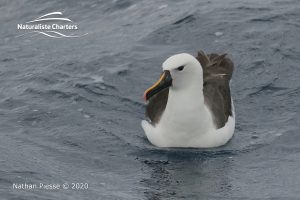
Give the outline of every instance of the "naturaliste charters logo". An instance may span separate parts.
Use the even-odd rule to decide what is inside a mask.
[[[29,32],[27,32],[17,36],[18,37],[30,34],[33,36],[42,34],[42,35],[53,38],[60,38],[81,37],[86,35],[89,33],[80,34],[82,35],[65,33],[66,32],[75,31],[79,29],[78,25],[68,18],[64,17],[59,17],[63,15],[62,12],[52,12],[41,16],[33,20],[29,21],[24,24],[17,24],[17,29],[20,30],[25,30]]]

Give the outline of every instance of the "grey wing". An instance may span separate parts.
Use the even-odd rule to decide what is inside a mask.
[[[158,123],[166,107],[167,101],[168,99],[169,89],[167,88],[156,94],[152,97],[150,98],[148,103],[146,106],[146,116],[151,120],[151,124],[153,124],[153,125]]]
[[[229,116],[232,116],[231,96],[229,84],[233,71],[234,67],[233,63],[230,59],[226,57],[226,54],[221,55],[215,54],[209,54],[207,55],[203,52],[199,52],[197,58],[201,64],[203,68],[203,90],[205,103],[209,108],[212,113],[216,127],[219,128],[223,127],[226,123]]]

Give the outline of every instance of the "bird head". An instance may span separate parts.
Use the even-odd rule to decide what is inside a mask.
[[[162,64],[163,71],[159,80],[153,85],[144,92],[144,100],[147,101],[153,96],[166,88],[170,88],[174,90],[183,90],[194,84],[195,80],[203,79],[202,68],[198,60],[193,56],[189,54],[185,53],[180,53],[182,54],[177,54],[170,57]]]

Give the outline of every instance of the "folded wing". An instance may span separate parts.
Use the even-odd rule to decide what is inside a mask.
[[[197,60],[201,63],[203,70],[203,89],[205,104],[208,106],[212,113],[216,127],[219,128],[223,127],[226,123],[229,116],[232,116],[232,111],[231,96],[229,84],[233,71],[234,67],[233,63],[230,59],[226,57],[226,54],[219,55],[217,54],[208,54],[206,55],[203,51],[199,51],[197,56]]]

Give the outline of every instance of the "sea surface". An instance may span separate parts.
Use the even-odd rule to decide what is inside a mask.
[[[215,200],[250,199],[300,200],[300,41],[300,0],[294,0],[226,0],[111,0],[62,1],[56,0],[0,0],[0,200],[54,200],[58,199],[73,200],[87,199],[114,200],[167,200],[180,199],[195,200],[204,199]],[[199,49],[208,52],[226,53],[234,61],[235,69],[231,85],[236,113],[236,128],[234,138],[224,147],[209,149],[166,149],[153,147],[147,140],[140,125],[145,108],[142,98],[143,92],[159,78],[162,63],[167,57],[180,52],[196,54]],[[17,28],[17,24],[25,23],[45,14],[58,11],[78,25],[78,30],[69,32],[83,37],[51,38],[41,34],[26,34]],[[59,184],[88,183],[88,189],[15,189],[12,184]]]

